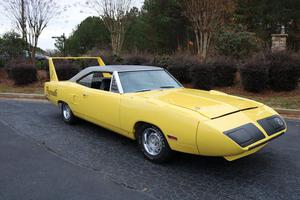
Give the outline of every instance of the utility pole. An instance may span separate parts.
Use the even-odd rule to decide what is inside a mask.
[[[56,39],[57,41],[62,42],[63,46],[63,56],[66,56],[66,48],[65,47],[66,37],[64,32],[63,35],[59,36],[53,36],[52,39]]]

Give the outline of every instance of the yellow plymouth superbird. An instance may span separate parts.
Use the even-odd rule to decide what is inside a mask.
[[[80,118],[96,124],[132,139],[138,141],[138,146],[145,157],[154,162],[162,162],[171,157],[173,151],[176,151],[205,156],[221,156],[230,161],[235,160],[256,152],[266,145],[269,141],[283,134],[288,129],[285,121],[274,110],[267,106],[257,102],[216,91],[205,91],[185,88],[163,68],[146,66],[105,66],[101,58],[84,58],[86,59],[98,59],[99,66],[87,67],[68,81],[59,81],[56,72],[53,60],[60,59],[83,59],[81,58],[49,58],[50,82],[45,83],[45,93],[48,99],[60,108],[63,120],[67,123],[71,124],[75,122],[76,118]]]

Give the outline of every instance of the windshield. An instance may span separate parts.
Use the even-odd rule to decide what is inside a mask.
[[[163,70],[153,70],[149,71],[141,71],[123,72],[119,72],[119,76],[123,89],[124,93],[141,92],[153,90],[158,89],[174,88],[178,88],[182,87],[178,82],[165,71]]]

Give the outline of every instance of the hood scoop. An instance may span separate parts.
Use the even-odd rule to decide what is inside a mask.
[[[204,116],[211,119],[216,119],[221,117],[239,112],[258,108],[259,104],[253,101],[240,98],[224,94],[217,94],[209,92],[196,90],[183,89],[181,90],[177,90],[173,91],[161,96],[157,97],[159,100],[181,107],[192,110],[199,113]]]

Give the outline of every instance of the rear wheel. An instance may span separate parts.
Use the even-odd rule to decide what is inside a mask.
[[[76,118],[70,108],[68,104],[64,103],[61,103],[60,105],[61,109],[61,113],[64,121],[65,122],[69,124],[74,124],[76,122]]]
[[[172,152],[172,151],[169,146],[168,143],[163,134],[158,128],[152,125],[144,124],[146,125],[142,125],[137,129],[138,137],[138,141],[139,147],[142,152],[146,158],[153,162],[160,163],[164,162],[171,158]]]

